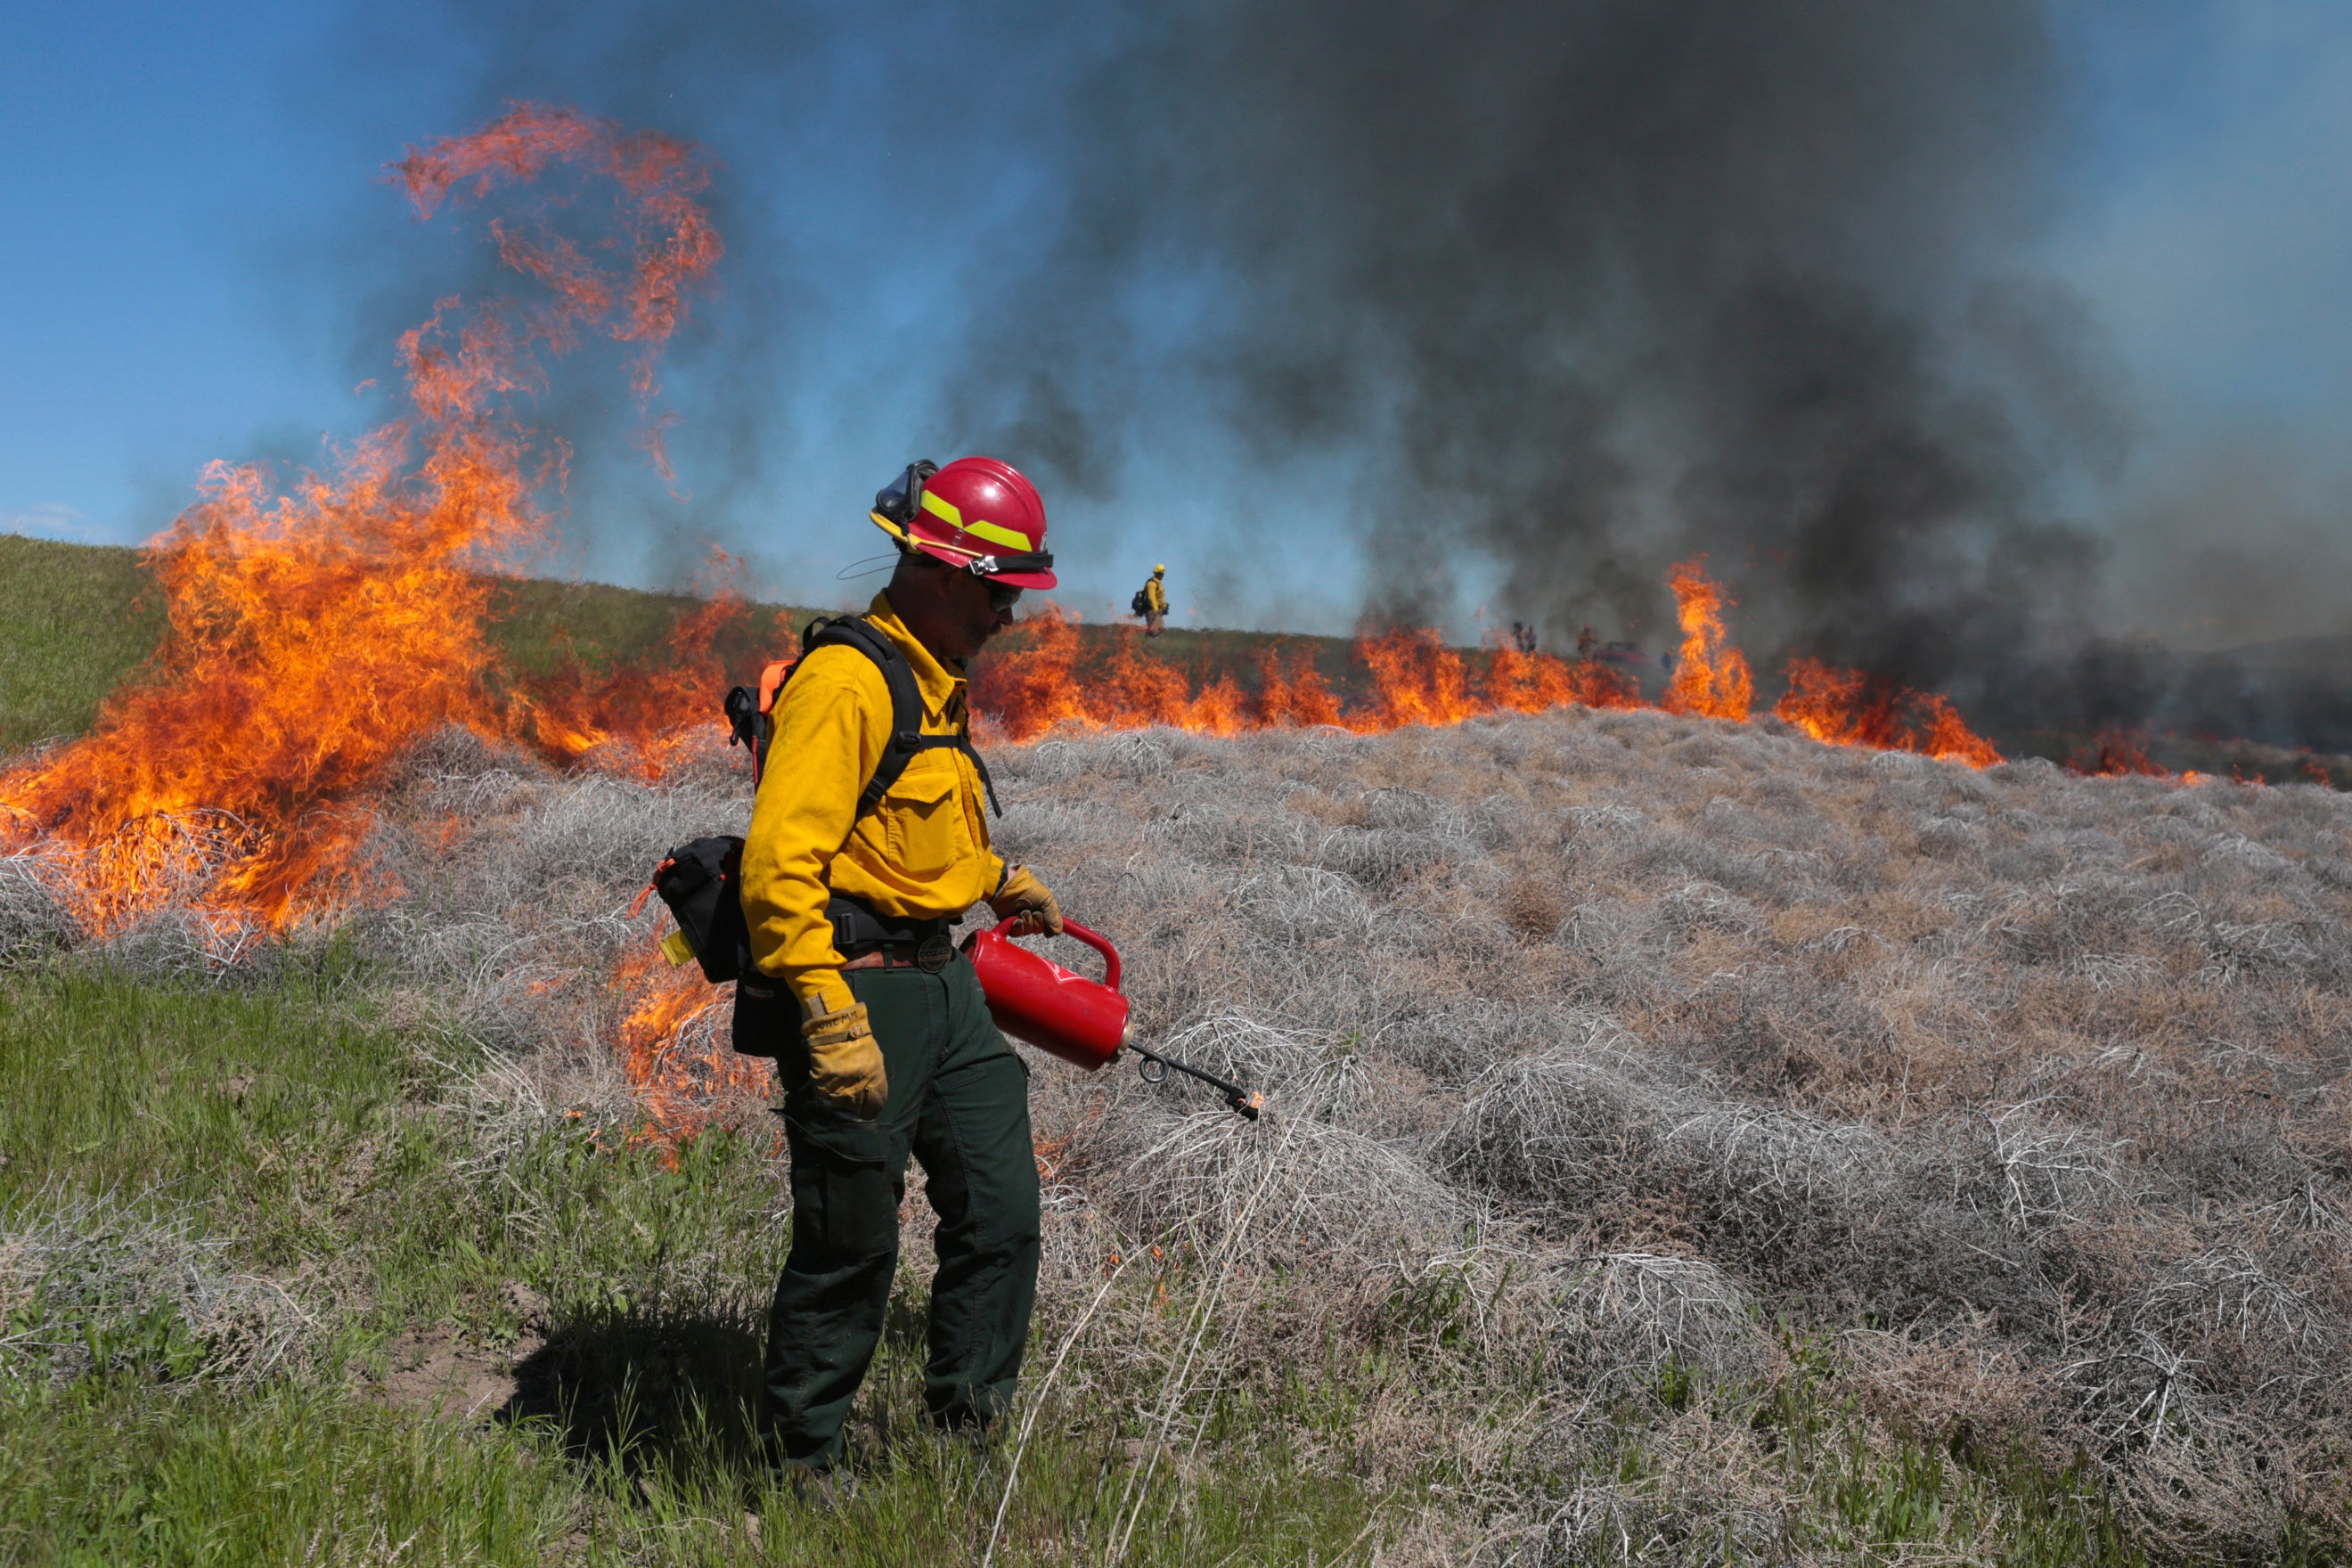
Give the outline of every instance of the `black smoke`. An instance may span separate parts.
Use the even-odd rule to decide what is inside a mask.
[[[1664,568],[1700,552],[1738,595],[1738,634],[1768,677],[1798,651],[1950,692],[1984,721],[2011,726],[2147,721],[2180,705],[2179,677],[2095,641],[2105,541],[2071,519],[2114,478],[2131,439],[2130,404],[2085,303],[2035,273],[2029,258],[2063,204],[2072,88],[2048,4],[2028,0],[1495,0],[1443,7],[1396,0],[1221,0],[1176,7],[1112,0],[1095,5],[503,5],[458,11],[478,43],[480,106],[538,95],[703,139],[737,177],[730,198],[789,214],[798,174],[844,156],[870,172],[873,241],[960,247],[961,318],[923,343],[927,439],[1019,454],[1054,493],[1115,498],[1174,384],[1216,412],[1244,468],[1347,474],[1299,510],[1339,517],[1367,571],[1369,621],[1458,622],[1474,596],[1565,647],[1581,625],[1662,645],[1672,629]],[[715,356],[706,377],[730,394],[731,447],[751,465],[771,447],[742,419],[772,385],[782,327]],[[1228,542],[1243,564],[1295,509],[1265,504]],[[738,293],[792,267],[739,244]],[[1029,195],[991,210],[992,161],[1020,169]],[[1167,298],[1191,301],[1180,324],[1152,315]]]
[[[1585,621],[1657,638],[1671,625],[1660,582],[1670,562],[1703,551],[1742,596],[1741,633],[1754,650],[1799,649],[1983,700],[2070,645],[2084,626],[2099,553],[2090,535],[2050,515],[2049,498],[2115,464],[2121,426],[2091,373],[2096,342],[2076,303],[2019,275],[2015,258],[2052,210],[2066,98],[2047,16],[2029,0],[1885,5],[1865,0],[1685,0],[1465,5],[1235,0],[1164,19],[1087,85],[1073,111],[1071,224],[982,359],[1041,321],[1063,337],[1089,337],[1125,279],[1176,257],[1238,280],[1221,331],[1194,348],[1227,387],[1235,420],[1261,447],[1348,444],[1364,455],[1355,510],[1375,567],[1375,618],[1425,621],[1456,611],[1465,583],[1496,578],[1504,612],[1567,638]]]

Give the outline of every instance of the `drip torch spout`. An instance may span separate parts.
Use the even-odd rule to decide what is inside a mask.
[[[1164,1081],[1171,1068],[1219,1089],[1228,1108],[1251,1121],[1259,1120],[1263,1103],[1263,1096],[1220,1077],[1141,1046],[1129,1044],[1129,1047],[1139,1056],[1139,1073],[1145,1081],[1156,1084]]]

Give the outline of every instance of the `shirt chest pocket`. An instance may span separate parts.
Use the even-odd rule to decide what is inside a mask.
[[[945,871],[969,855],[969,837],[957,774],[951,763],[916,763],[889,786],[877,810],[890,861],[900,871],[919,877]]]

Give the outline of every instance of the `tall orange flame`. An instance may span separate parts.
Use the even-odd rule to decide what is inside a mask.
[[[282,923],[347,891],[367,813],[348,805],[405,745],[444,722],[572,754],[593,730],[623,722],[592,694],[500,689],[484,628],[493,571],[522,559],[549,536],[539,493],[561,478],[562,450],[541,447],[507,410],[509,397],[544,382],[537,353],[564,353],[593,330],[636,346],[628,374],[640,402],[655,394],[654,359],[720,253],[698,198],[708,176],[688,144],[561,110],[520,105],[484,129],[412,153],[393,168],[424,217],[453,194],[468,199],[536,178],[551,163],[572,163],[613,187],[607,234],[585,247],[557,229],[549,206],[519,200],[488,225],[505,262],[546,287],[536,305],[447,300],[398,343],[412,414],[340,451],[332,475],[305,473],[281,494],[259,468],[215,463],[205,470],[200,499],[146,552],[168,605],[168,633],[144,678],[112,695],[87,736],[0,779],[0,805],[15,826],[82,849],[86,921],[102,931],[189,889],[149,875],[154,856],[176,854],[190,813],[220,814],[236,831],[214,842],[205,901]]]
[[[1675,667],[1662,705],[1670,712],[1744,721],[1749,714],[1753,697],[1752,677],[1744,655],[1729,643],[1724,611],[1732,602],[1727,590],[1703,575],[1704,556],[1674,566],[1669,575],[1683,637]]]

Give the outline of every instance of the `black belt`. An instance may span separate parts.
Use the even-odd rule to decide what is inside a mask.
[[[945,917],[917,919],[883,914],[859,900],[835,894],[829,901],[826,911],[836,950],[846,959],[880,951],[886,962],[912,963],[935,972],[944,968],[953,952],[950,937],[953,919]]]

